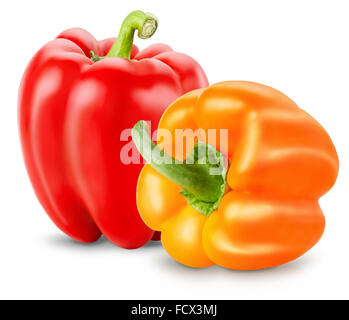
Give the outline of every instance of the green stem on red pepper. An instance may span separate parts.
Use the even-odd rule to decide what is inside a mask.
[[[91,50],[91,57],[94,62],[98,61],[104,58],[117,57],[125,58],[126,59],[130,59],[133,44],[134,36],[135,31],[138,30],[138,37],[142,39],[147,39],[151,37],[155,32],[157,28],[158,24],[157,18],[151,14],[138,10],[132,12],[126,17],[121,26],[117,39],[108,53],[105,57],[100,57]]]
[[[138,150],[145,160],[157,171],[178,185],[182,187],[181,193],[186,199],[191,206],[201,213],[207,216],[217,208],[224,194],[226,183],[226,168],[224,156],[211,145],[199,141],[195,146],[187,158],[182,162],[173,158],[160,149],[150,138],[148,124],[144,121],[138,121],[132,129],[132,138]]]

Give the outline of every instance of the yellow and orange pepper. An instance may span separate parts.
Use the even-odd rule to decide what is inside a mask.
[[[320,124],[285,95],[270,87],[252,82],[233,81],[219,83],[204,89],[194,90],[175,101],[164,113],[158,129],[167,129],[171,134],[171,141],[159,141],[158,146],[153,143],[150,150],[163,149],[162,156],[176,158],[178,164],[160,164],[147,157],[144,147],[140,143],[149,130],[145,122],[138,122],[132,131],[135,144],[149,164],[145,165],[140,175],[137,190],[137,204],[141,217],[150,228],[162,232],[161,239],[164,247],[175,260],[190,267],[206,267],[216,264],[227,268],[241,270],[252,270],[272,267],[286,263],[302,255],[317,243],[324,231],[325,220],[317,200],[334,185],[338,171],[338,159],[335,148],[329,136]],[[199,143],[187,144],[184,149],[174,142],[177,129],[200,129],[198,139],[207,151],[215,154],[221,168],[224,159],[228,159],[221,175],[208,175],[205,165],[186,163]],[[221,129],[227,129],[228,144],[223,152],[220,148]],[[207,144],[210,129],[216,129],[216,143]]]

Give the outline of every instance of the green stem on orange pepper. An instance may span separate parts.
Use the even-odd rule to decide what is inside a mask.
[[[163,151],[150,139],[149,132],[149,127],[145,121],[138,121],[132,129],[132,138],[138,150],[146,161],[157,171],[178,185],[182,187],[181,193],[186,199],[190,205],[203,214],[207,216],[218,207],[225,190],[226,180],[226,168],[223,155],[213,147],[198,140],[198,142],[184,162],[177,161]]]

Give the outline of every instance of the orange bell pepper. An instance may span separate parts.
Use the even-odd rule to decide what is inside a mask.
[[[138,149],[149,164],[145,165],[139,177],[137,191],[137,204],[141,217],[150,228],[162,232],[161,240],[165,249],[178,262],[191,267],[206,267],[216,264],[227,268],[241,270],[252,270],[277,266],[297,258],[306,252],[318,242],[324,232],[325,220],[317,200],[332,187],[336,179],[339,165],[335,148],[329,136],[320,124],[285,95],[270,87],[255,83],[234,81],[218,83],[207,88],[193,91],[181,97],[166,110],[161,119],[158,129],[167,129],[171,134],[171,140],[161,142],[161,136],[157,147],[149,137],[146,122],[138,122],[133,130],[133,139]],[[185,149],[179,148],[175,141],[176,129],[202,129],[198,134],[199,144],[187,144]],[[186,161],[197,153],[202,147],[217,159],[216,165],[198,164],[198,156],[194,162]],[[220,129],[227,129],[228,144],[225,151],[220,150]],[[216,129],[216,143],[206,144],[210,129]],[[156,151],[159,147],[167,152],[158,153],[158,159],[149,158],[149,151]],[[207,172],[212,167],[223,168],[218,176]],[[177,163],[161,163],[165,156],[166,160],[175,158]],[[152,148],[147,149],[141,139],[149,140]]]

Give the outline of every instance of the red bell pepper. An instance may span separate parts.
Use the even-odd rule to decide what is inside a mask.
[[[134,11],[123,21],[118,38],[98,41],[84,29],[69,29],[42,47],[29,63],[22,80],[19,96],[19,118],[20,134],[26,167],[37,197],[52,220],[61,230],[74,239],[83,242],[94,242],[103,234],[116,245],[125,248],[138,248],[153,238],[154,232],[145,225],[139,215],[136,206],[136,183],[143,164],[124,164],[120,159],[120,151],[126,142],[120,140],[121,133],[142,118],[150,121],[155,130],[161,115],[166,107],[185,92],[208,85],[206,75],[198,63],[185,54],[174,52],[169,46],[162,44],[152,45],[140,52],[133,44],[134,31],[138,30],[138,36],[144,39],[149,38],[157,28],[156,18],[141,11]]]

